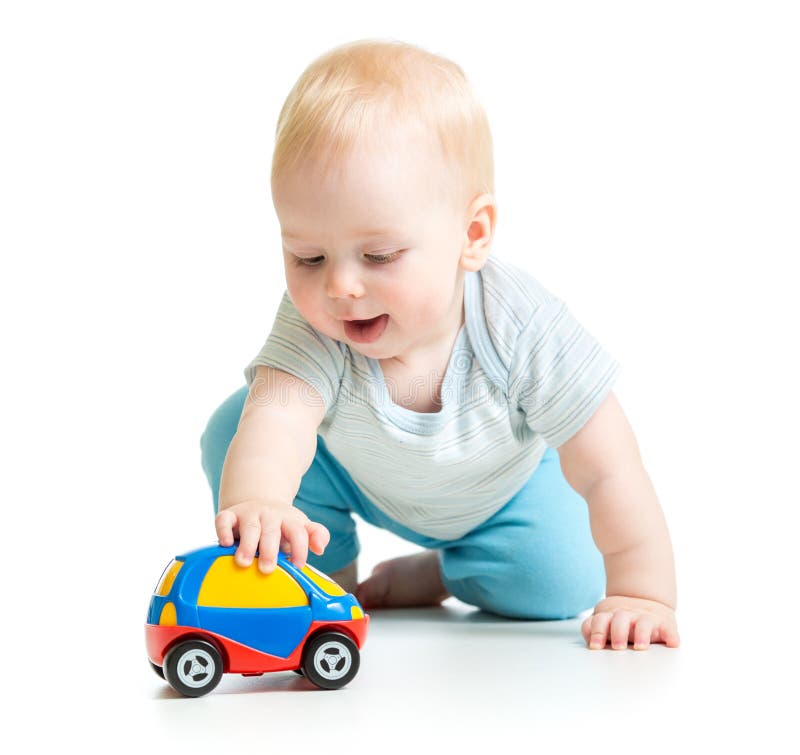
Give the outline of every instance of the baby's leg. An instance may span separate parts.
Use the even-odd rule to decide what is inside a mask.
[[[452,594],[464,602],[502,616],[532,619],[562,619],[571,617],[592,606],[603,597],[605,578],[603,560],[592,539],[586,502],[565,482],[556,451],[549,450],[525,486],[494,516],[458,541],[439,542],[422,553],[389,560],[377,565],[371,577],[359,586],[356,595],[365,607],[435,605]]]
[[[561,471],[557,452],[548,449],[541,463],[524,487],[497,514],[456,543],[443,549],[441,563],[444,585],[460,600],[496,614],[513,618],[554,620],[570,618],[595,605],[604,596],[605,574],[603,559],[591,536],[587,504],[567,483]]]
[[[413,607],[437,605],[449,596],[441,577],[438,550],[426,550],[419,553],[392,559],[379,563],[374,569],[371,576],[359,585],[355,594],[361,604],[366,608],[389,607]]]
[[[355,593],[358,584],[357,575],[357,560],[354,560],[342,569],[328,575],[344,589],[350,593]]]

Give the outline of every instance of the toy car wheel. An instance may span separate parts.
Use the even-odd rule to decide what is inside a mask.
[[[166,680],[176,691],[186,696],[199,697],[213,690],[220,681],[223,671],[222,659],[218,651],[211,643],[200,640],[190,640],[178,644],[166,654],[163,668]]]
[[[157,665],[151,661],[149,661],[150,665],[153,670],[161,679],[165,679],[164,672],[162,667]]]
[[[302,667],[305,677],[321,688],[330,689],[337,689],[343,687],[354,678],[359,668],[360,658],[357,646],[348,636],[337,632],[325,632],[312,637],[304,648]]]

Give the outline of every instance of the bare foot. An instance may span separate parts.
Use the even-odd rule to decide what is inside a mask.
[[[450,596],[441,580],[438,556],[437,551],[425,551],[420,553],[396,558],[381,562],[373,570],[372,575],[358,586],[355,593],[356,597],[364,608],[428,606],[437,605]]]
[[[342,569],[329,575],[331,579],[347,592],[354,593],[357,585],[357,561],[356,559]]]

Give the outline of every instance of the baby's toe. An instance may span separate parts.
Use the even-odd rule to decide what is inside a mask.
[[[355,592],[355,596],[361,605],[365,608],[374,608],[386,605],[386,600],[389,592],[390,582],[385,569],[379,569],[382,565],[380,564],[375,567],[371,576],[363,582],[358,585]]]

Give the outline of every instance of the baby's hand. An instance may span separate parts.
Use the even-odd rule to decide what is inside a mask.
[[[220,545],[231,546],[238,535],[239,543],[234,560],[242,567],[250,566],[257,548],[259,553],[258,566],[261,572],[270,574],[276,567],[278,550],[291,551],[291,561],[300,569],[305,565],[309,549],[317,555],[322,554],[330,539],[330,535],[326,527],[318,523],[311,522],[303,512],[292,505],[277,501],[253,500],[239,503],[223,509],[216,516],[215,525]]]
[[[647,650],[651,642],[664,644],[668,647],[677,648],[680,642],[674,610],[666,605],[656,601],[620,596],[609,596],[598,603],[592,616],[588,617],[582,624],[581,631],[590,649],[604,649],[609,638],[613,649],[627,649],[629,642],[633,642],[633,650]]]

